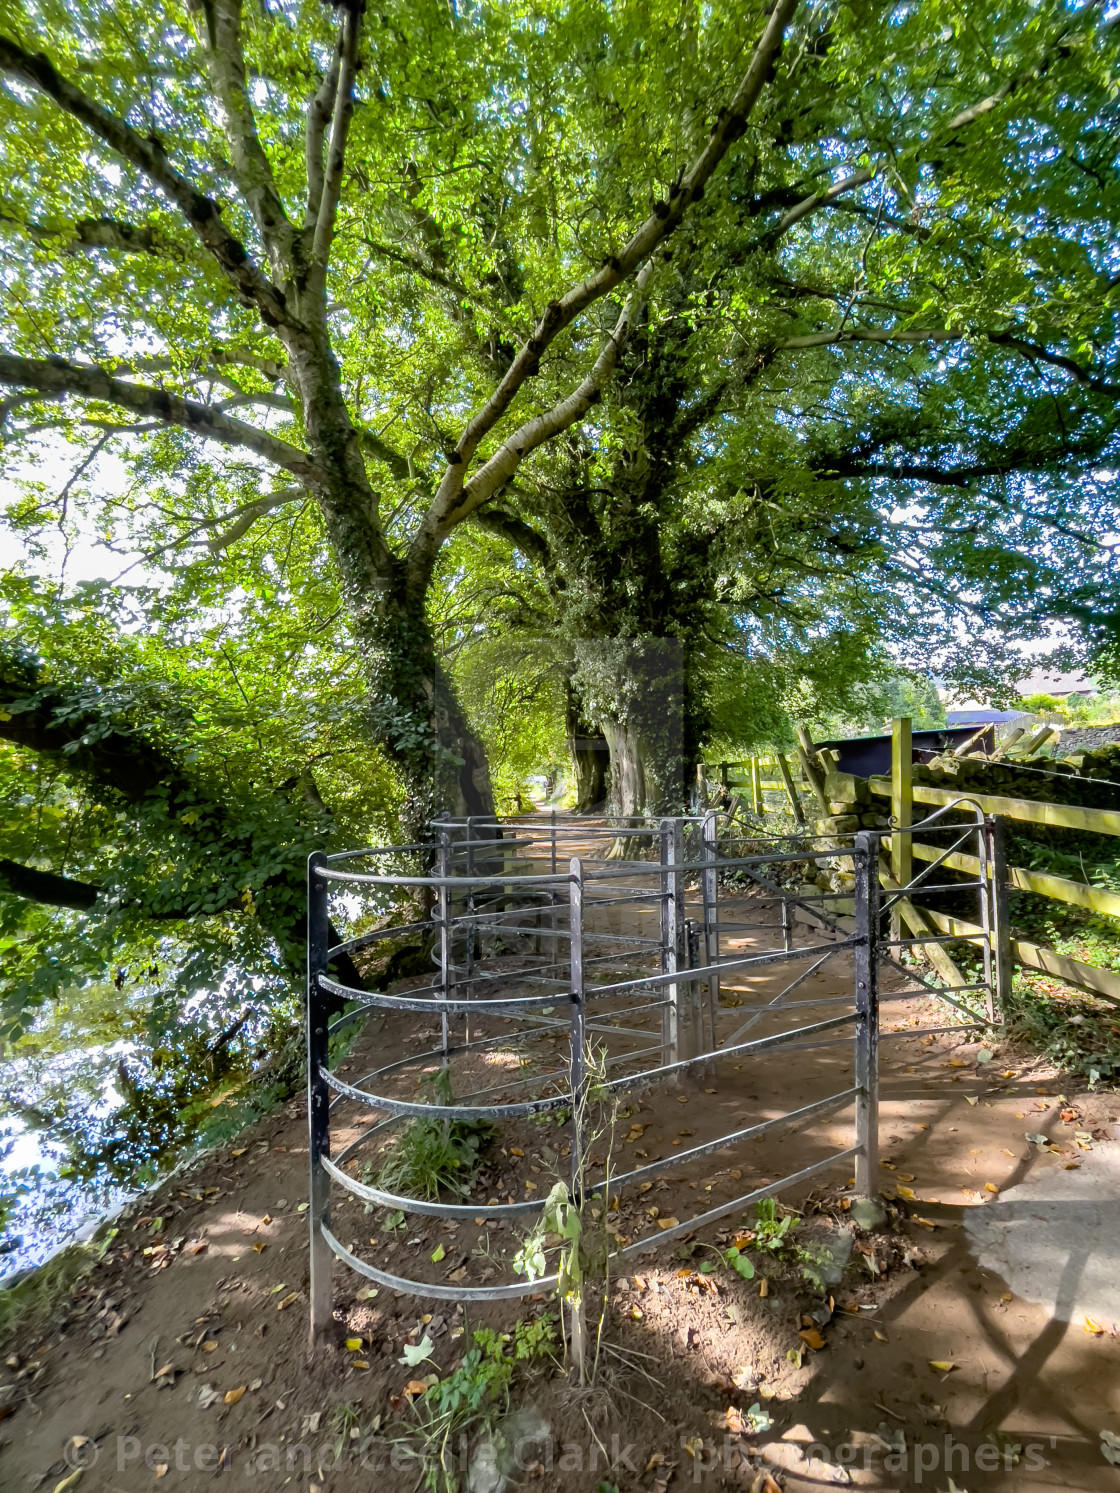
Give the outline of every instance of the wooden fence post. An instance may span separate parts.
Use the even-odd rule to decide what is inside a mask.
[[[912,723],[909,717],[893,719],[891,737],[891,805],[894,824],[901,830],[908,830],[913,820],[912,771]],[[906,832],[891,835],[891,873],[899,887],[907,887],[913,878],[912,836]],[[901,937],[902,922],[897,904],[891,913],[890,937],[893,942]]]
[[[752,803],[752,809],[755,815],[761,817],[765,811],[761,781],[761,770],[759,756],[753,753],[750,759],[750,772]]]
[[[797,726],[796,731],[798,739],[798,751],[803,774],[818,800],[824,815],[830,815],[830,804],[824,789],[824,776],[813,762],[814,750],[811,739],[803,726]]]
[[[805,817],[786,757],[781,753],[777,753],[777,763],[787,795],[789,799],[795,822],[801,825],[805,825]]]

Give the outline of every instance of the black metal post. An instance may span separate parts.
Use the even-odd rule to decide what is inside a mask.
[[[333,1317],[332,1270],[333,1256],[321,1230],[330,1223],[330,1179],[321,1162],[330,1155],[330,1091],[321,1073],[328,1066],[328,1000],[319,987],[319,976],[326,973],[329,942],[328,884],[316,873],[329,859],[323,852],[314,852],[308,860],[307,987],[306,1013],[308,1120],[309,1124],[310,1330],[312,1345],[324,1335]]]
[[[878,1061],[879,1015],[878,991],[879,891],[878,872],[879,834],[863,831],[855,836],[854,862],[855,876],[855,936],[858,941],[854,947],[855,1000],[857,1016],[855,1032],[856,1134],[856,1194],[861,1197],[873,1197],[878,1193],[879,1170],[878,1129]]]

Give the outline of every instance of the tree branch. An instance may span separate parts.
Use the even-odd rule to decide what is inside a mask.
[[[325,167],[311,246],[311,269],[317,285],[325,288],[327,265],[341,191],[347,139],[354,109],[354,87],[360,31],[361,5],[348,4],[341,7],[338,78]]]
[[[79,219],[70,225],[19,219],[11,213],[0,211],[0,221],[11,225],[25,234],[38,245],[60,245],[63,254],[73,255],[101,250],[115,250],[128,253],[139,253],[181,261],[186,257],[182,246],[165,239],[158,229],[134,224],[109,217]]]
[[[532,451],[578,421],[601,399],[602,389],[615,372],[620,352],[625,344],[655,265],[652,259],[642,268],[615,324],[589,373],[565,399],[546,411],[524,422],[442,510],[442,518],[436,516],[440,506],[438,497],[422,521],[410,547],[409,562],[416,571],[430,567],[440,546],[457,524],[483,504],[511,479],[523,460]]]
[[[333,115],[338,89],[343,37],[340,30],[328,72],[309,104],[305,140],[307,191],[304,228],[313,230],[321,207],[324,181],[323,147],[327,128]]]
[[[841,195],[868,183],[874,179],[875,170],[863,169],[820,192],[811,195],[786,212],[774,228],[769,236],[776,240],[796,224],[815,211],[830,204]]]
[[[153,135],[143,136],[91,99],[58,72],[44,54],[31,55],[9,37],[0,34],[0,70],[51,98],[56,104],[133,165],[180,209],[187,221],[239,294],[256,307],[266,324],[273,326],[293,322],[281,290],[271,284],[251,259],[244,245],[222,222],[219,206],[173,167],[159,139]]]
[[[548,567],[552,558],[551,550],[546,538],[530,525],[514,515],[496,508],[486,508],[475,512],[473,522],[504,539],[520,550],[527,557]]]
[[[306,482],[314,482],[321,474],[309,456],[280,439],[221,413],[213,406],[191,401],[161,389],[119,380],[100,368],[77,365],[61,359],[32,360],[0,352],[0,385],[34,389],[48,397],[68,394],[109,403],[224,443],[247,448]]]
[[[273,493],[245,504],[234,514],[228,514],[197,527],[215,526],[232,518],[229,527],[205,542],[212,557],[216,557],[248,531],[258,518],[271,511],[307,495],[303,487],[293,487]]]
[[[597,300],[635,273],[659,245],[676,230],[690,205],[702,197],[707,182],[732,144],[743,134],[749,116],[771,72],[799,0],[777,0],[746,73],[728,108],[723,110],[702,151],[669,191],[669,200],[657,203],[653,211],[619,252],[592,274],[547,306],[532,335],[515,357],[492,396],[468,423],[451,458],[427,520],[428,543],[436,534],[445,534],[478,503],[469,503],[465,510],[459,501],[468,468],[483,438],[503,416],[527,378],[537,373],[541,356],[564,329]]]
[[[291,272],[290,255],[295,230],[287,216],[274,179],[271,163],[262,148],[249,96],[241,29],[241,0],[190,0],[191,8],[204,19],[207,41],[207,62],[212,87],[220,103],[236,182],[254,217],[276,274],[282,278]]]
[[[1093,391],[1113,397],[1120,396],[1120,384],[1109,382],[1094,375],[1070,357],[1054,352],[1020,337],[1012,331],[1001,333],[987,333],[987,340],[994,345],[1010,347],[1031,361],[1037,360],[1059,368],[1071,375],[1076,383]]]
[[[6,859],[0,859],[0,892],[44,905],[71,909],[78,911],[89,911],[95,904],[100,893],[100,887],[50,872],[46,872]]]

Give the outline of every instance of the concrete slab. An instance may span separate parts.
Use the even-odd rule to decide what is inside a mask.
[[[997,1202],[965,1210],[963,1218],[966,1235],[980,1266],[1000,1274],[1012,1291],[1024,1299],[1045,1306],[1058,1320],[1073,1321],[1088,1316],[1103,1326],[1120,1324],[1120,1144],[1098,1142],[1091,1152],[1084,1153],[1079,1169],[1067,1170],[1060,1165],[1050,1166],[1002,1194]]]

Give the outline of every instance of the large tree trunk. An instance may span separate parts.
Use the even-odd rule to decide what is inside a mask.
[[[406,787],[405,834],[412,839],[424,838],[431,817],[446,810],[458,817],[494,814],[494,802],[487,759],[482,743],[469,728],[451,682],[438,659],[425,607],[432,577],[429,569],[411,570],[389,546],[379,524],[379,496],[370,485],[358,437],[343,400],[338,369],[323,326],[320,337],[289,334],[285,339],[303,399],[309,444],[327,478],[315,489],[340,574],[341,590],[370,691],[370,723],[373,737],[401,773]]]
[[[603,732],[590,723],[585,714],[582,699],[570,678],[566,692],[566,736],[573,767],[576,800],[575,813],[586,814],[600,809],[605,805],[607,796],[607,775],[610,757],[608,744]]]
[[[681,811],[685,796],[682,728],[683,688],[680,646],[675,639],[622,639],[582,640],[578,647],[579,685],[586,699],[588,712],[598,720],[609,749],[611,781],[610,811],[626,819]]]

